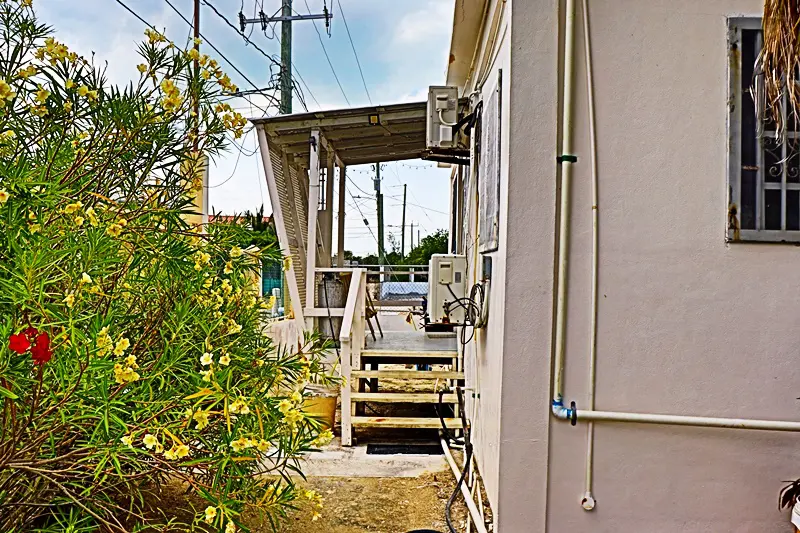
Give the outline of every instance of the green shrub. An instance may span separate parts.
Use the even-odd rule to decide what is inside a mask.
[[[53,39],[48,28],[38,23],[28,0],[0,0],[0,329],[0,532],[160,530],[185,531],[201,524],[228,533],[241,527],[239,516],[245,506],[265,513],[272,522],[284,515],[297,495],[288,475],[297,471],[299,455],[331,436],[301,412],[305,383],[326,380],[320,363],[328,346],[312,335],[299,354],[276,349],[261,332],[263,323],[252,283],[259,253],[279,259],[277,249],[243,250],[233,244],[243,239],[239,225],[213,225],[206,230],[190,223],[203,153],[214,158],[224,150],[231,136],[240,137],[247,122],[219,99],[237,90],[212,59],[179,49],[153,29],[139,49],[141,78],[125,87],[110,86],[99,68]],[[164,483],[180,483],[202,503],[185,521],[171,508],[154,515],[148,506]]]

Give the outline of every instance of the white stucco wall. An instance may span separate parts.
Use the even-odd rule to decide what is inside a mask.
[[[598,340],[597,408],[603,410],[800,420],[800,312],[800,251],[795,246],[725,244],[727,153],[727,16],[760,13],[762,0],[590,0],[596,89],[600,183],[600,290]],[[499,533],[536,532],[788,532],[787,514],[777,511],[777,494],[784,480],[800,476],[800,436],[793,434],[599,423],[596,433],[595,511],[587,513],[578,505],[583,494],[586,426],[574,426],[548,418],[550,368],[558,101],[558,0],[514,2],[511,38],[510,136],[502,384],[498,502],[495,509]],[[566,354],[566,400],[586,405],[589,328],[591,213],[586,95],[582,33],[577,32],[576,165],[573,183]]]

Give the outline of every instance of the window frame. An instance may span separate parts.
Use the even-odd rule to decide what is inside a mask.
[[[762,18],[757,16],[740,16],[728,18],[728,121],[728,170],[727,175],[729,216],[731,206],[735,205],[737,209],[736,218],[737,224],[741,223],[742,135],[742,125],[741,112],[744,93],[742,89],[742,56],[741,52],[742,30],[762,30]],[[755,229],[738,229],[732,226],[730,215],[726,221],[726,242],[739,242],[800,243],[800,230],[768,230],[763,228],[764,218],[764,189],[777,189],[783,191],[782,204],[782,219],[784,226],[787,207],[785,190],[800,190],[800,184],[782,181],[779,188],[764,183],[763,170],[758,173],[755,201]],[[760,140],[757,155],[758,166],[763,166],[763,146]]]

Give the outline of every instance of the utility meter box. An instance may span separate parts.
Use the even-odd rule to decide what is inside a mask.
[[[429,267],[429,284],[427,308],[430,322],[437,325],[454,324],[463,324],[465,315],[463,306],[455,301],[465,297],[466,285],[466,273],[467,267],[465,255],[433,254],[430,260]]]
[[[455,146],[456,139],[454,138],[453,125],[458,122],[458,88],[454,86],[430,86],[429,91],[427,109],[427,124],[426,145],[428,149],[439,148],[450,148]]]

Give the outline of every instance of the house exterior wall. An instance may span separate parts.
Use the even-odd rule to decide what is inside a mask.
[[[726,244],[727,182],[728,17],[760,15],[762,0],[589,0],[598,130],[600,255],[596,405],[599,410],[799,421],[800,372],[798,248],[791,245]],[[584,492],[586,425],[572,426],[549,416],[557,186],[560,104],[559,45],[563,0],[517,0],[507,3],[509,31],[497,64],[505,65],[504,126],[500,248],[496,253],[489,328],[465,354],[468,383],[481,392],[474,429],[476,449],[500,533],[535,532],[789,532],[787,513],[777,511],[777,494],[784,480],[800,477],[800,435],[770,432],[597,423],[595,437],[595,511],[585,512],[579,504]],[[591,202],[588,115],[580,8],[576,44],[574,166],[568,283],[565,400],[586,406],[591,284]]]
[[[474,341],[464,347],[464,368],[467,385],[474,388],[477,399],[468,394],[466,411],[472,420],[474,447],[481,452],[475,455],[492,508],[498,508],[500,494],[501,398],[504,353],[503,346],[503,333],[506,293],[505,273],[506,267],[507,232],[500,230],[498,250],[487,254],[492,259],[492,278],[488,294],[489,324],[487,328],[475,331]],[[511,56],[510,17],[510,3],[507,3],[494,39],[494,33],[487,26],[478,44],[480,49],[475,62],[486,59],[486,65],[490,64],[490,57],[495,60],[485,71],[485,80],[471,79],[466,87],[462,86],[464,96],[479,90],[481,98],[487,101],[497,86],[498,74],[502,69],[501,98],[505,103],[510,96],[510,60]],[[467,202],[462,233],[464,237],[462,250],[468,258],[468,287],[480,279],[482,255],[478,253],[477,233],[478,229],[476,196],[477,180],[466,171],[463,185],[467,190]],[[508,190],[510,122],[509,106],[502,106],[500,128],[501,153],[500,166],[500,225],[508,218]],[[503,0],[489,0],[488,13],[492,14]],[[467,56],[471,56],[474,50],[466,50]]]

